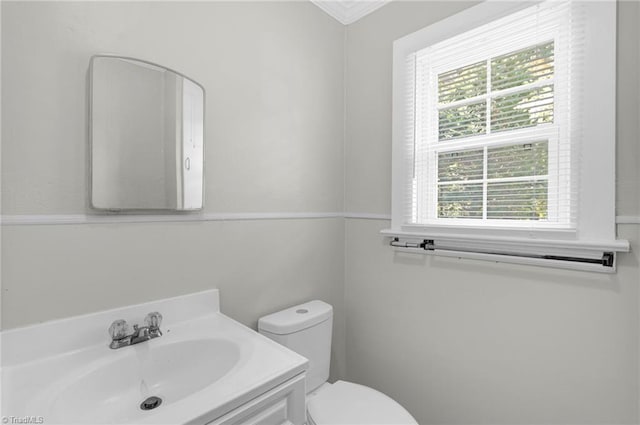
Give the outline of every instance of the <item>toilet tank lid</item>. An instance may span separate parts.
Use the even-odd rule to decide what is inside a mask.
[[[332,315],[332,306],[320,300],[313,300],[260,318],[258,322],[258,330],[280,335],[290,334],[310,327],[328,320]]]

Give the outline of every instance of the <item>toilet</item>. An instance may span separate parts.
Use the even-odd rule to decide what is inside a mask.
[[[259,318],[258,329],[260,333],[307,358],[310,362],[306,377],[307,407],[307,424],[312,425],[369,425],[378,424],[394,425],[417,424],[414,418],[398,403],[383,393],[365,386],[344,381],[338,381],[332,384],[327,382],[329,374],[333,311],[332,306],[319,300],[314,300]]]

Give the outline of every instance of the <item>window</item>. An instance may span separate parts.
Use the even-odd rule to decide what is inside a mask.
[[[614,182],[615,178],[615,2],[597,3],[566,1],[549,1],[530,5],[495,2],[486,2],[399,40],[394,43],[394,103],[392,229],[383,232],[392,236],[437,238],[450,246],[476,244],[482,240],[491,242],[495,249],[504,251],[574,253],[589,245],[592,256],[603,250],[627,250],[628,242],[615,240]]]

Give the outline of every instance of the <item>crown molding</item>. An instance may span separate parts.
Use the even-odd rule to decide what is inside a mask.
[[[392,0],[310,0],[311,2],[344,25],[348,25],[356,21],[378,9],[391,1]]]

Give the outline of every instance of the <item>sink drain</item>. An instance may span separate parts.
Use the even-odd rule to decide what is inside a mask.
[[[140,405],[141,410],[150,410],[154,409],[159,406],[162,402],[161,398],[155,396],[151,396],[143,401]]]

